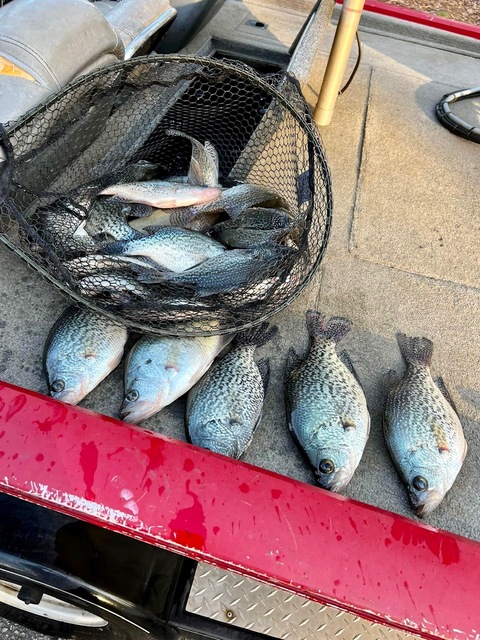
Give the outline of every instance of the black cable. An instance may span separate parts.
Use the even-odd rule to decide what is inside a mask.
[[[342,89],[341,88],[337,95],[342,95],[350,85],[358,69],[361,61],[361,42],[359,37],[358,30],[356,32],[356,38],[358,53],[356,62],[351,74],[348,80]]]
[[[436,115],[441,124],[455,134],[476,143],[480,143],[480,128],[463,120],[453,113],[450,108],[450,104],[466,99],[480,96],[480,86],[475,88],[456,91],[456,92],[444,95],[435,108]]]

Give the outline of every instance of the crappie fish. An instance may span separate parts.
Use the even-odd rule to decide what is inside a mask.
[[[78,290],[82,295],[89,297],[105,296],[109,298],[112,302],[123,303],[133,298],[148,298],[151,294],[149,289],[137,281],[135,277],[110,271],[99,274],[90,275],[79,280],[77,284]]]
[[[68,307],[54,325],[47,339],[44,352],[44,366],[51,396],[68,404],[77,404],[101,382],[120,362],[127,338],[127,329],[98,313],[74,307]]]
[[[262,415],[264,398],[268,383],[270,370],[268,358],[255,362],[253,357],[256,347],[264,345],[276,332],[276,327],[269,327],[266,322],[258,327],[246,330],[236,336],[234,348],[220,360],[216,361],[203,377],[189,392],[187,402],[187,429],[190,440],[194,444],[234,458],[240,458],[251,442]]]
[[[127,222],[127,217],[131,212],[131,207],[127,204],[110,200],[112,199],[103,198],[96,201],[89,213],[85,225],[85,230],[92,236],[96,236],[103,234],[114,240],[132,240],[143,237],[143,234],[131,227]]]
[[[142,256],[150,259],[160,266],[173,272],[180,272],[195,266],[210,258],[222,255],[226,250],[222,244],[204,235],[191,231],[174,227],[154,228],[155,232],[151,235],[133,241],[120,241],[103,247],[99,253],[107,255]]]
[[[212,187],[206,187],[178,184],[158,180],[153,181],[126,183],[122,183],[110,186],[100,192],[100,195],[111,195],[118,199],[129,202],[146,204],[158,208],[170,208],[183,207],[205,203],[209,202],[217,198],[221,195],[221,189]]]
[[[40,234],[46,241],[50,243],[58,255],[66,259],[79,255],[83,255],[95,249],[95,242],[85,229],[85,220],[80,219],[77,213],[65,207],[57,206],[45,211],[40,223]]]
[[[292,229],[292,221],[287,210],[280,208],[268,208],[257,207],[248,209],[233,219],[218,223],[211,230],[211,235],[226,245],[231,247],[244,248],[258,245],[267,242],[278,241]]]
[[[125,395],[120,414],[122,419],[134,424],[145,420],[171,403],[189,390],[209,368],[216,356],[232,338],[224,336],[192,337],[155,337],[145,336],[138,341],[129,353],[125,367]]]
[[[248,183],[243,183],[230,188],[224,189],[219,197],[206,204],[174,209],[171,213],[171,224],[174,226],[184,226],[200,214],[209,214],[225,211],[230,218],[234,218],[247,209],[256,205],[269,202],[275,203],[279,200],[279,196],[271,189],[266,188],[262,186]]]
[[[292,348],[288,353],[285,383],[288,425],[294,438],[306,455],[321,487],[340,493],[345,489],[361,459],[370,429],[370,418],[364,394],[353,372],[353,368],[346,354],[339,358],[334,347],[350,330],[351,324],[346,318],[333,317],[328,320],[319,312],[310,309],[306,314],[306,322],[311,344],[306,357],[302,360]]]
[[[220,231],[215,232],[211,235],[227,247],[242,249],[255,247],[262,244],[274,242],[280,240],[287,232],[287,230],[261,230],[238,228],[229,229],[225,228]]]
[[[192,288],[198,297],[204,297],[219,293],[224,293],[235,290],[245,285],[249,285],[267,278],[278,270],[279,266],[285,267],[286,261],[294,253],[291,249],[272,243],[249,249],[233,249],[225,252],[181,273],[153,273],[149,272],[139,273],[138,280],[145,283],[165,283],[178,284]]]
[[[436,508],[453,484],[462,466],[467,450],[467,446],[461,424],[449,394],[442,379],[435,382],[430,374],[430,366],[433,349],[433,343],[425,337],[409,337],[399,332],[397,339],[400,351],[407,365],[405,377],[393,387],[388,396],[384,417],[384,432],[388,450],[404,481],[413,507],[418,516],[423,517],[429,514]]]
[[[172,216],[171,211],[167,210],[156,209],[147,217],[130,221],[129,223],[131,227],[139,231],[148,230],[149,227],[172,226],[178,226],[172,223]],[[217,221],[219,217],[219,213],[207,213],[198,215],[189,222],[180,227],[204,233],[210,229]]]
[[[211,142],[207,141],[203,144],[191,136],[185,133],[171,129],[166,131],[166,135],[183,137],[189,140],[192,145],[192,155],[188,175],[188,182],[192,185],[215,187],[219,186],[218,180],[219,176],[219,163],[218,154],[214,146]]]

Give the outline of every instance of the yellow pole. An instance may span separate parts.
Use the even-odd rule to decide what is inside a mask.
[[[314,112],[314,118],[318,126],[325,126],[330,124],[337,97],[339,92],[359,22],[364,6],[365,0],[344,0],[341,12],[320,92]]]

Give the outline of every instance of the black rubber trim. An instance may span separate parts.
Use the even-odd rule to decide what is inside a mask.
[[[0,122],[0,148],[4,157],[4,161],[0,163],[0,206],[5,202],[9,194],[10,184],[13,168],[13,150],[9,135],[3,125]]]
[[[480,128],[472,125],[464,121],[453,113],[450,108],[450,104],[462,100],[480,96],[480,86],[476,88],[461,90],[445,95],[442,98],[437,104],[435,109],[437,117],[440,123],[456,135],[460,136],[473,142],[480,143]]]

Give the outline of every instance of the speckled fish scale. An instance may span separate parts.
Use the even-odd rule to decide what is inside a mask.
[[[290,429],[295,440],[307,457],[320,485],[335,492],[341,492],[345,489],[360,461],[369,434],[370,420],[365,398],[347,355],[343,353],[341,359],[336,352],[335,345],[350,329],[350,322],[344,318],[334,317],[327,322],[325,316],[311,309],[306,316],[311,345],[307,355],[302,361],[291,348],[287,361],[285,388],[287,405],[287,417]]]
[[[260,360],[257,364],[253,357],[256,348],[266,343],[276,333],[276,327],[269,327],[266,322],[259,327],[248,330],[238,335],[234,346],[228,354],[216,363],[189,393],[187,404],[187,430],[192,443],[222,454],[238,458],[244,453],[251,441],[261,418],[265,393],[269,376],[269,367],[268,360]]]
[[[400,350],[407,364],[405,377],[393,387],[389,394],[385,408],[384,429],[387,446],[394,461],[407,487],[407,491],[417,515],[423,517],[435,509],[453,484],[461,468],[467,449],[462,427],[449,394],[441,377],[435,383],[430,372],[430,365],[433,348],[432,342],[426,338],[412,337],[399,333],[397,337]]]

